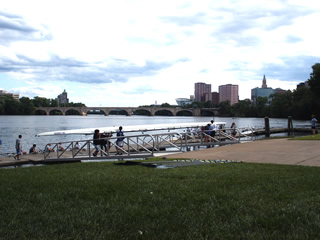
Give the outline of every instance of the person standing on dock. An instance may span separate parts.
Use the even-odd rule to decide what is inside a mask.
[[[100,140],[101,135],[99,129],[96,129],[94,132],[93,141],[94,146],[95,144],[95,153],[94,151],[93,156],[95,156],[96,157],[100,150],[98,146],[101,143]]]
[[[311,119],[312,117],[311,121],[311,125],[313,136],[314,137],[315,136],[316,128],[316,122],[318,122],[318,121],[315,117],[315,115],[312,115]]]
[[[17,140],[16,138],[16,150],[17,154],[15,158],[16,160],[20,160],[20,155],[25,154],[26,154],[26,152],[22,150],[21,140],[22,136],[23,135],[19,135],[18,138]]]
[[[214,138],[216,134],[216,126],[213,119],[212,121],[211,119],[210,130],[211,130],[210,134],[212,138]]]
[[[236,122],[233,122],[230,128],[231,128],[231,133],[232,137],[235,137],[237,132],[237,127],[235,123]]]
[[[122,155],[122,153],[121,148],[122,148],[124,143],[123,142],[124,138],[121,136],[124,136],[124,134],[122,130],[123,129],[121,125],[119,128],[119,131],[117,131],[117,137],[118,137],[116,141],[117,149],[117,154],[115,155]]]

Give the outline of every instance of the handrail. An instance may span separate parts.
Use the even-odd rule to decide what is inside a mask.
[[[209,147],[213,145],[219,145],[236,143],[240,141],[241,134],[241,130],[237,129],[237,133],[236,136],[232,136],[230,129],[217,129],[215,137],[208,134],[208,130],[199,132],[170,132],[151,134],[129,135],[124,136],[105,137],[98,140],[105,140],[104,144],[95,145],[93,139],[53,143],[49,143],[45,146],[45,150],[50,144],[55,151],[53,152],[44,151],[44,159],[52,159],[54,155],[56,159],[90,159],[98,157],[101,159],[117,159],[141,157],[152,157],[157,152],[161,152],[168,149],[172,152],[173,151],[181,152],[186,148],[187,150],[191,146],[199,146],[197,147],[205,146]],[[116,144],[117,139],[123,138],[123,146],[121,147]],[[59,143],[66,145],[65,149],[63,151],[59,151]],[[97,149],[100,156],[94,156],[95,149]],[[81,148],[75,148],[76,141],[80,144]],[[115,154],[118,152],[121,156]]]

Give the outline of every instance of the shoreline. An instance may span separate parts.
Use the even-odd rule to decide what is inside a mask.
[[[186,159],[209,160],[224,160],[241,161],[247,163],[281,164],[290,165],[313,166],[320,167],[320,153],[319,149],[320,143],[319,141],[305,140],[301,141],[285,139],[265,139],[242,143],[234,144],[188,152],[164,154],[161,156],[167,159]],[[23,155],[21,160],[16,160],[12,157],[4,157],[0,158],[0,167],[17,166],[27,164],[41,164],[43,159],[43,154],[29,154]],[[70,159],[68,162],[73,162],[78,161]]]

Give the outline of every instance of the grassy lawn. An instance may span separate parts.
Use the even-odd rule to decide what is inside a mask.
[[[319,238],[320,220],[320,168],[314,167],[240,163],[226,164],[216,164],[168,169],[160,169],[138,166],[118,166],[111,163],[76,163],[37,167],[9,169],[0,169],[0,239],[315,239]]]
[[[316,134],[315,136],[311,135],[305,136],[300,137],[290,138],[290,140],[320,140],[320,134]]]

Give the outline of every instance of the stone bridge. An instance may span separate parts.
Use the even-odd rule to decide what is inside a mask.
[[[161,111],[168,112],[169,115],[174,116],[201,116],[201,112],[204,110],[213,114],[210,116],[217,116],[219,109],[215,108],[205,109],[196,108],[192,109],[186,109],[179,107],[37,107],[35,112],[42,111],[47,115],[51,115],[52,112],[59,111],[63,115],[67,115],[69,111],[74,110],[72,111],[77,111],[80,115],[85,116],[89,113],[101,113],[107,116],[113,111],[120,111],[124,112],[129,116],[134,115],[137,110],[141,110],[145,112],[143,115],[147,115],[154,116]]]

